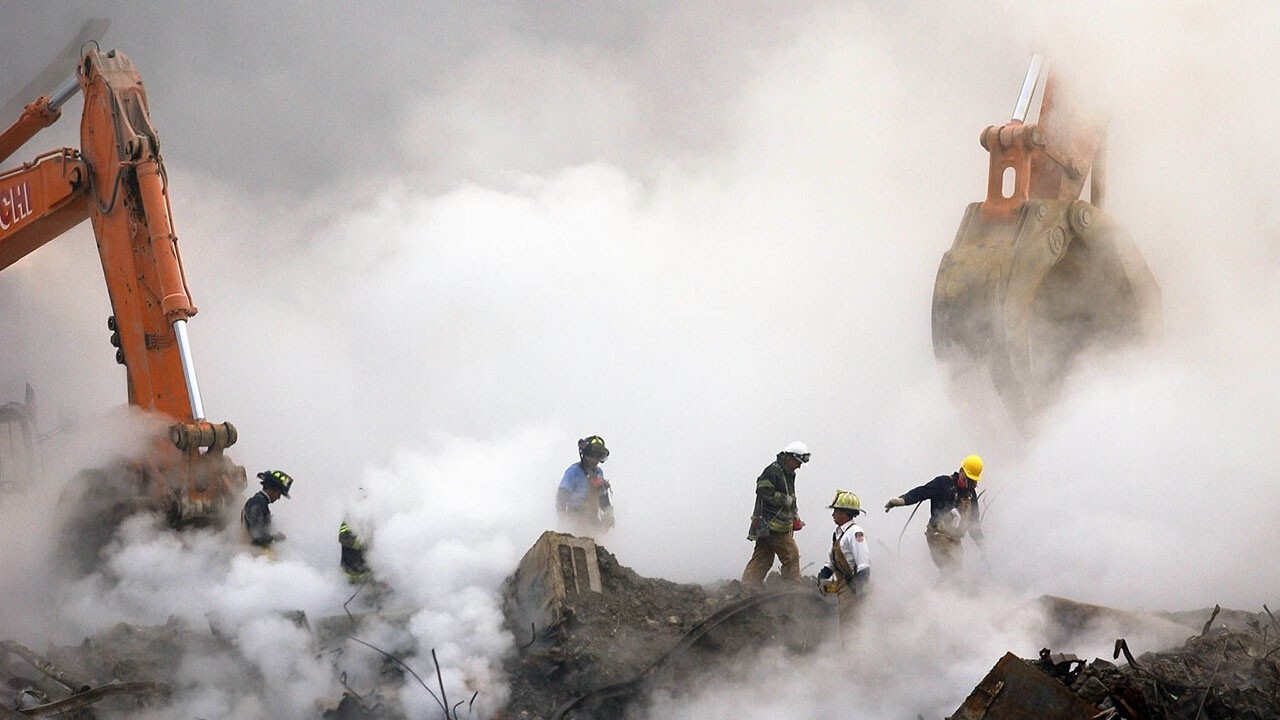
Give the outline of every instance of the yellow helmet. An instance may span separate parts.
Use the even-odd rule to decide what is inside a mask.
[[[829,509],[839,509],[848,511],[855,516],[861,512],[861,507],[860,500],[855,493],[848,491],[838,490],[831,505],[828,505]]]
[[[962,460],[961,469],[968,478],[975,482],[979,482],[983,469],[983,461],[978,455],[969,455]]]

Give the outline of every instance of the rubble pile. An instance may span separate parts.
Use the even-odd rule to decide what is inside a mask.
[[[1083,670],[1071,687],[1077,694],[1103,708],[1114,707],[1125,717],[1135,720],[1150,718],[1167,718],[1171,720],[1220,719],[1280,719],[1280,626],[1259,615],[1239,629],[1224,629],[1189,638],[1181,648],[1165,652],[1147,653],[1119,668],[1099,659]]]
[[[1113,659],[1126,658],[1120,665],[1100,658],[1088,664],[1072,655],[1058,655],[1042,649],[1039,659],[1015,661],[1020,665],[1038,670],[1042,680],[1027,679],[1010,654],[999,662],[950,720],[1011,720],[1028,716],[1021,713],[1035,707],[1035,717],[1049,720],[1280,720],[1280,624],[1268,613],[1251,614],[1227,610],[1228,621],[1213,627],[1221,609],[1215,606],[1199,635],[1190,636],[1181,647],[1133,657],[1124,639],[1117,640]],[[1045,682],[1066,687],[1075,698],[1064,697]]]
[[[501,588],[505,621],[517,644],[504,660],[510,695],[498,720],[578,720],[638,716],[654,697],[676,702],[715,681],[749,683],[750,659],[771,648],[793,658],[816,650],[835,635],[835,608],[810,588],[795,590],[771,575],[764,592],[746,594],[736,580],[700,586],[642,577],[592,540],[548,531],[533,545]],[[1069,647],[1087,637],[1126,637],[1159,650],[1133,657],[1125,639],[1116,640],[1112,659],[1085,660],[1045,650],[1030,660],[1006,653],[949,720],[1280,720],[1280,624],[1267,609],[1257,614],[1215,608],[1197,613],[1134,613],[1045,595],[1034,603],[1044,614],[1043,639],[1047,645]],[[215,689],[239,696],[267,697],[273,689],[214,615],[197,621],[174,618],[156,628],[120,624],[72,646],[48,648],[41,655],[13,641],[0,641],[0,719],[53,715],[77,719],[129,717],[145,710],[157,717],[179,701]],[[315,698],[315,717],[330,720],[406,720],[397,696],[408,683],[429,684],[408,662],[423,664],[395,640],[384,651],[359,639],[362,629],[381,628],[376,636],[396,638],[406,633],[416,609],[388,610],[379,605],[362,612],[309,621],[300,611],[279,615],[310,633],[315,658],[334,662],[333,697]],[[375,675],[349,679],[337,660],[359,644],[384,658]],[[467,716],[470,700],[451,697],[445,718]]]
[[[590,539],[548,532],[533,546],[503,587],[506,622],[518,645],[505,662],[511,692],[503,718],[546,720],[553,718],[620,717],[643,706],[650,692],[661,691],[664,697],[681,697],[711,675],[728,680],[746,664],[736,661],[772,645],[797,654],[815,650],[835,627],[834,610],[813,592],[785,589],[774,574],[763,593],[744,594],[737,580],[698,586],[642,577]],[[77,719],[127,717],[143,710],[162,714],[178,698],[201,692],[206,683],[240,695],[267,696],[273,691],[255,664],[244,659],[234,638],[213,615],[200,620],[174,617],[161,626],[117,625],[74,645],[42,649],[40,655],[14,642],[0,642],[0,698],[0,718],[50,715]],[[408,683],[430,681],[429,666],[414,672],[404,661],[421,666],[425,659],[409,659],[403,646],[379,650],[385,657],[377,677],[354,682],[334,669],[341,696],[315,699],[316,716],[336,720],[405,720],[396,695]],[[316,658],[334,658],[355,647],[366,622],[406,630],[413,612],[378,609],[367,612],[310,620],[300,611],[280,615],[310,633]],[[445,717],[467,715],[466,701]]]
[[[643,702],[645,691],[659,690],[677,697],[713,672],[719,678],[730,677],[741,652],[758,652],[763,646],[777,645],[799,654],[815,649],[834,624],[832,611],[813,593],[774,590],[745,597],[737,580],[706,586],[641,577],[591,540],[546,532],[506,584],[504,608],[508,626],[517,639],[517,652],[506,663],[512,689],[506,716],[526,720],[581,717],[622,717],[630,705]],[[582,567],[587,556],[593,557],[599,576]],[[563,587],[549,588],[559,577],[565,580]]]
[[[190,683],[179,678],[180,660],[187,653],[209,654],[226,652],[229,646],[208,630],[199,631],[177,618],[171,618],[164,626],[148,627],[120,624],[74,646],[52,647],[44,654],[39,654],[13,641],[0,642],[0,675],[4,680],[4,693],[0,706],[22,710],[16,717],[53,715],[70,718],[92,718],[102,711],[111,716],[125,715],[143,708],[163,707],[174,692]],[[227,677],[226,682],[240,683],[247,689],[262,684],[262,679],[241,673],[242,677]]]
[[[121,623],[71,646],[52,646],[40,654],[13,641],[0,641],[0,717],[54,716],[75,719],[130,717],[144,709],[162,713],[176,696],[215,686],[238,695],[266,696],[272,689],[255,664],[244,659],[234,640],[219,630],[215,617],[203,624],[172,617],[162,626],[143,626]],[[341,720],[405,720],[395,703],[395,694],[406,679],[404,669],[389,659],[371,687],[362,687],[358,692],[346,685],[344,676],[336,677],[346,690],[341,697],[315,698],[316,716]],[[301,612],[289,612],[281,616],[312,633],[317,657],[338,653],[345,645],[343,631],[351,630],[349,617],[329,618],[312,625]],[[404,618],[382,617],[382,621],[404,622]]]

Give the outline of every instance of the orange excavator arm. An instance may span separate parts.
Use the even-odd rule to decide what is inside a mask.
[[[87,219],[89,215],[85,195],[88,169],[77,153],[65,149],[44,155],[18,169],[0,173],[0,270],[5,269],[51,240]]]
[[[188,340],[187,321],[198,312],[190,298],[172,223],[166,175],[141,78],[127,56],[116,50],[103,52],[95,48],[85,53],[76,68],[75,87],[84,95],[80,148],[55,151],[0,175],[0,271],[86,219],[91,221],[113,311],[108,321],[117,361],[126,367],[129,404],[165,416],[173,425],[154,455],[139,463],[150,501],[163,505],[175,523],[204,519],[223,510],[230,492],[244,487],[244,470],[223,457],[221,451],[235,442],[235,428],[228,423],[211,424],[206,419]],[[27,106],[21,118],[0,136],[0,162],[58,117],[62,104],[75,93],[65,86]]]
[[[88,206],[82,201],[87,179],[86,166],[74,150],[64,149],[43,155],[17,169],[0,174],[0,271],[8,267],[39,247],[88,218]],[[46,95],[27,105],[18,120],[0,134],[0,163],[4,162],[30,139],[60,118],[62,105],[81,89],[74,76],[51,95]]]
[[[204,418],[204,413],[194,372],[187,369],[190,357],[186,341],[186,321],[198,312],[190,300],[173,229],[158,137],[150,121],[146,97],[140,77],[123,52],[88,53],[78,70],[84,94],[84,110],[81,125],[81,152],[90,169],[86,200],[114,312],[113,344],[118,335],[117,360],[127,365],[130,403],[181,420]]]
[[[980,208],[984,218],[1013,223],[1028,200],[1078,200],[1082,195],[1086,178],[1091,180],[1091,200],[1096,207],[1102,208],[1105,177],[1105,138],[1108,120],[1071,95],[1071,90],[1054,75],[1048,72],[1044,85],[1038,122],[1030,125],[1025,122],[1040,75],[1045,72],[1042,57],[1036,56],[1033,60],[1011,120],[1004,125],[987,127],[980,136],[980,144],[990,153],[987,197]]]
[[[1025,122],[1044,67],[1040,56],[1034,57],[1010,122],[987,128],[980,134],[980,144],[990,153],[986,200],[968,206],[952,246],[940,263],[934,289],[932,319],[935,355],[963,376],[976,367],[987,373],[1013,419],[1028,422],[1050,404],[1081,354],[1093,347],[1107,347],[1149,339],[1158,333],[1161,320],[1160,289],[1130,237],[1104,213],[1106,118],[1069,95],[1067,86],[1048,73],[1038,123]],[[1087,181],[1090,185],[1090,201],[1080,199]]]

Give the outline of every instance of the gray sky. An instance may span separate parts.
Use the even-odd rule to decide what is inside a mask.
[[[583,434],[607,438],[620,524],[604,544],[643,574],[699,581],[738,576],[751,548],[743,539],[754,477],[789,440],[803,439],[815,453],[799,477],[805,563],[826,553],[826,503],[837,488],[855,490],[872,509],[977,452],[986,458],[992,573],[1012,601],[1044,592],[1147,610],[1276,603],[1277,571],[1251,559],[1280,544],[1273,456],[1280,386],[1273,366],[1280,318],[1276,131],[1279,10],[1261,1],[1215,16],[1190,2],[768,3],[307,4],[9,3],[3,6],[1,99],[36,75],[86,17],[112,18],[103,46],[122,49],[142,73],[161,138],[187,276],[200,313],[190,324],[207,412],[241,429],[234,455],[251,472],[279,466],[298,478],[294,500],[277,510],[290,535],[292,572],[331,572],[333,527],[362,484],[374,492],[365,510],[384,527],[383,560],[427,602],[447,602],[428,587],[491,589],[552,518],[553,488]],[[983,410],[956,403],[930,349],[929,311],[934,275],[968,202],[983,198],[987,164],[977,133],[1008,118],[1031,51],[1043,51],[1112,109],[1109,212],[1128,229],[1164,290],[1166,340],[1153,350],[1089,361],[1037,436],[1026,439]],[[111,425],[125,388],[102,321],[110,311],[89,232],[80,227],[0,275],[0,399],[18,399],[30,381],[45,407],[74,406],[86,429]],[[885,591],[915,595],[930,573],[917,517],[897,559],[890,551],[907,513],[866,517]],[[16,156],[76,142],[76,100],[61,123]],[[101,432],[60,456],[90,462],[111,444]],[[300,603],[323,609],[335,593],[316,577]],[[241,575],[208,578],[210,598]],[[471,652],[491,658],[500,641]]]

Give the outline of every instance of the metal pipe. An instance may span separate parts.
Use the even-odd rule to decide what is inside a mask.
[[[39,717],[59,715],[71,710],[85,707],[109,696],[121,694],[142,695],[158,695],[165,697],[171,693],[171,688],[164,683],[152,682],[113,682],[77,693],[67,698],[23,710],[18,717]]]
[[[1012,119],[1019,122],[1025,122],[1033,95],[1038,85],[1044,63],[1044,57],[1037,52],[1032,57],[1020,94],[1014,109]]]
[[[182,367],[187,386],[193,419],[201,420],[205,418],[202,401],[190,348],[185,319],[180,319],[173,322]]]
[[[50,110],[54,112],[59,111],[62,105],[72,97],[81,89],[79,81],[76,76],[72,76],[65,81],[50,95],[49,106]]]
[[[1105,132],[1099,141],[1090,175],[1090,203],[1101,209],[1105,209],[1107,184],[1107,138]]]
[[[79,693],[90,689],[90,685],[80,680],[73,678],[51,662],[35,653],[29,649],[13,641],[0,642],[0,650],[15,654],[69,690],[73,693]]]

